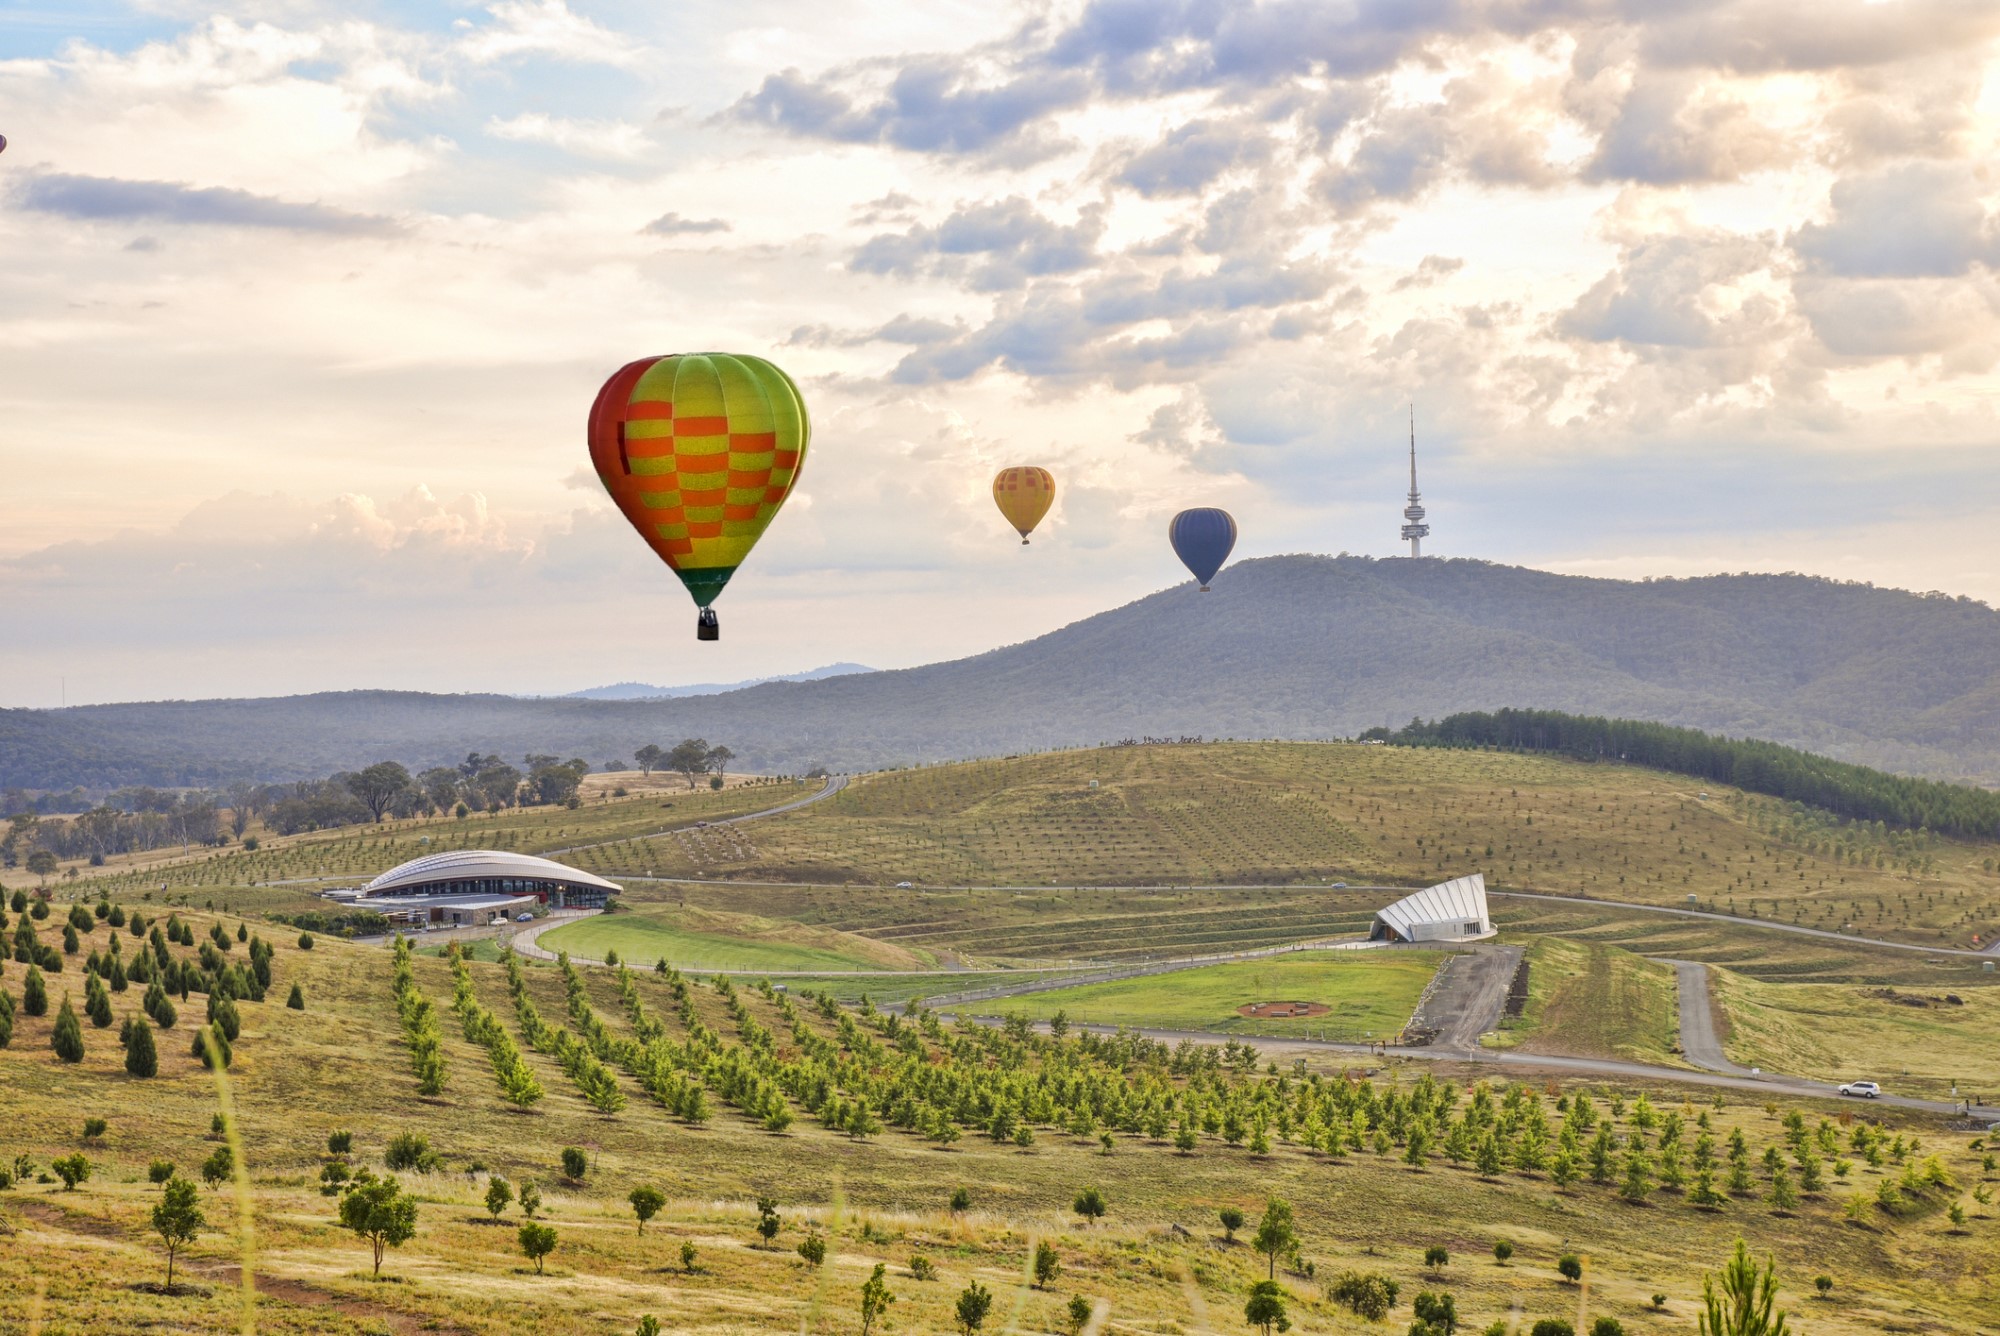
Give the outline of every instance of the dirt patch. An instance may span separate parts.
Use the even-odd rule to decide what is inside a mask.
[[[1237,1008],[1237,1013],[1245,1017],[1260,1019],[1281,1019],[1320,1016],[1329,1013],[1331,1008],[1325,1004],[1299,1001],[1265,1001],[1245,1004]]]
[[[44,1201],[24,1200],[12,1203],[22,1214],[43,1224],[68,1232],[103,1238],[124,1239],[127,1232],[108,1220],[69,1211],[60,1206]]]
[[[1884,987],[1865,991],[1864,995],[1899,1005],[1918,1008],[1928,1008],[1942,1006],[1964,1006],[1963,999],[1956,994],[1936,995],[1923,995],[1901,992],[1892,988]]]
[[[167,1297],[210,1297],[213,1293],[210,1287],[181,1282],[177,1282],[170,1286],[160,1282],[147,1281],[133,1283],[128,1287],[136,1292]]]
[[[326,1309],[353,1318],[367,1319],[382,1323],[398,1336],[419,1332],[443,1332],[450,1336],[472,1336],[465,1328],[451,1325],[437,1325],[434,1319],[403,1313],[379,1304],[335,1293],[302,1281],[258,1271],[254,1278],[257,1295],[302,1307]],[[226,1264],[199,1267],[199,1273],[222,1288],[241,1289],[241,1267]]]

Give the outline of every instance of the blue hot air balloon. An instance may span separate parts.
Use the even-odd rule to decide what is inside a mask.
[[[1235,543],[1237,532],[1235,521],[1227,512],[1218,508],[1196,508],[1180,512],[1171,521],[1169,527],[1170,542],[1178,556],[1200,583],[1200,590],[1209,591],[1209,582],[1227,559]]]

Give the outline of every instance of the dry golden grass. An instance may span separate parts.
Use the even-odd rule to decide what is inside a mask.
[[[445,1016],[450,1078],[439,1100],[416,1097],[390,995],[388,953],[329,941],[308,954],[267,930],[279,947],[271,1001],[247,1005],[232,1080],[256,1203],[259,1332],[627,1332],[649,1311],[671,1332],[851,1332],[858,1286],[873,1258],[892,1264],[891,1332],[942,1332],[956,1291],[977,1277],[999,1296],[989,1330],[1048,1330],[1073,1292],[1106,1299],[1115,1332],[1234,1330],[1260,1257],[1218,1243],[1214,1211],[1280,1193],[1297,1205],[1306,1253],[1323,1276],[1347,1267],[1387,1270],[1412,1292],[1434,1284],[1419,1264],[1424,1245],[1442,1241],[1454,1256],[1443,1282],[1477,1327],[1518,1307],[1527,1317],[1574,1314],[1579,1296],[1552,1275],[1557,1252],[1578,1247],[1592,1254],[1591,1312],[1612,1312],[1633,1332],[1684,1332],[1703,1271],[1719,1263],[1737,1232],[1777,1256],[1787,1304],[1818,1336],[1879,1331],[1893,1324],[1961,1332],[1986,1321],[2000,1263],[1992,1219],[1951,1236],[1936,1213],[1853,1228],[1823,1199],[1786,1221],[1749,1202],[1710,1217],[1661,1194],[1647,1207],[1626,1206],[1601,1187],[1557,1194],[1545,1178],[1508,1174],[1492,1184],[1440,1162],[1421,1172],[1366,1153],[1335,1164],[1284,1146],[1263,1160],[1209,1138],[1191,1158],[1123,1136],[1110,1156],[1048,1129],[1029,1153],[971,1137],[945,1152],[894,1131],[861,1143],[802,1122],[788,1135],[762,1134],[724,1109],[701,1131],[668,1118],[627,1081],[630,1106],[613,1119],[594,1115],[545,1056],[527,1056],[549,1094],[531,1114],[503,1104],[485,1058]],[[193,1249],[192,1270],[210,1296],[168,1299],[130,1288],[162,1274],[143,1221],[156,1192],[144,1182],[147,1161],[170,1157],[188,1174],[210,1153],[215,1089],[184,1051],[200,998],[162,1046],[162,1078],[128,1079],[107,1033],[90,1029],[87,1061],[64,1067],[47,1048],[49,1021],[24,1018],[0,1060],[0,1159],[27,1152],[40,1164],[78,1147],[80,1118],[99,1113],[112,1123],[103,1145],[83,1148],[99,1172],[74,1194],[38,1182],[0,1195],[0,1331],[232,1331],[238,1315],[228,1193],[202,1193],[214,1227]],[[422,1200],[418,1236],[387,1259],[388,1283],[368,1280],[366,1250],[333,1223],[333,1202],[315,1190],[327,1133],[353,1130],[356,1161],[376,1165],[391,1134],[419,1129],[444,1156],[443,1173],[405,1176]],[[560,1242],[545,1276],[534,1276],[506,1228],[484,1223],[485,1174],[540,1181]],[[1290,1278],[1299,1329],[1332,1333],[1372,1329],[1331,1309],[1311,1282]],[[1978,1175],[1964,1137],[1894,1113],[1964,1178]],[[1033,1238],[1055,1241],[1066,1271],[1049,1293],[1020,1283]],[[641,1238],[622,1199],[637,1182],[655,1183],[671,1202]],[[775,1251],[754,1247],[752,1198],[777,1196],[786,1224]],[[1101,1184],[1113,1207],[1104,1225],[1082,1229],[1067,1207],[1084,1183]],[[1780,1131],[1763,1109],[1733,1103],[1715,1116],[1763,1145]],[[833,1259],[818,1273],[791,1252],[809,1222],[828,1230]],[[530,991],[551,1022],[562,1014],[561,982],[550,969],[529,969]],[[595,1163],[582,1185],[563,1184],[554,1166],[562,1145],[584,1146]],[[498,968],[472,966],[481,1000],[512,1023]],[[417,981],[441,1005],[450,999],[445,962],[419,958]],[[608,1026],[625,1032],[609,979],[591,971],[592,998]],[[704,1023],[735,1034],[712,989],[694,989]],[[1823,1269],[1838,1278],[1835,1305],[1806,1299],[1810,1277]],[[948,1189],[969,1186],[976,1208],[960,1220],[942,1210]],[[638,981],[652,1011],[670,1015],[665,986],[649,976]],[[918,1253],[933,1259],[943,1278],[920,1284],[906,1270]],[[1496,1236],[1517,1244],[1513,1266],[1495,1267],[1486,1254]],[[745,990],[746,1005],[768,1026],[780,1024],[771,1003]],[[286,1011],[279,1000],[292,981],[303,984],[308,1010]],[[680,1274],[681,1241],[698,1247],[699,1273]],[[1667,1317],[1644,1311],[1655,1290],[1671,1296]],[[18,993],[20,967],[10,964],[0,985]],[[137,990],[116,996],[121,1012],[137,1006]],[[1379,1078],[1407,1083],[1414,1067]]]
[[[1948,1100],[1953,1088],[2000,1102],[2000,989],[1949,991],[1947,987],[1916,988],[1857,984],[1765,984],[1723,972],[1717,974],[1716,993],[1730,1024],[1727,1053],[1736,1062],[1838,1082],[1864,1078],[1877,1079],[1894,1092]],[[1889,994],[1930,1004],[1914,1007],[1883,996]]]

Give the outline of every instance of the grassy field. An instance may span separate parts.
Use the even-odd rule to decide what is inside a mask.
[[[1402,1031],[1441,958],[1436,952],[1326,952],[1300,953],[1046,991],[1008,999],[978,1009],[1045,1020],[1060,1012],[1077,1022],[1245,1034],[1308,1036],[1359,1041],[1392,1036]],[[1280,1000],[1319,1003],[1332,1009],[1321,1016],[1278,1019],[1243,1017],[1236,1010],[1245,1003]]]
[[[1484,1177],[1439,1159],[1422,1169],[1368,1151],[1335,1161],[1284,1143],[1262,1158],[1206,1135],[1192,1156],[1121,1133],[1111,1153],[1047,1127],[1028,1151],[972,1137],[943,1152],[898,1131],[858,1141],[805,1120],[775,1137],[726,1109],[700,1129],[668,1117],[637,1090],[618,1117],[593,1113],[547,1054],[527,1053],[548,1094],[530,1115],[502,1103],[484,1055],[445,1020],[446,1088],[434,1101],[417,1097],[400,1039],[386,953],[328,941],[305,953],[281,938],[269,1002],[248,1004],[229,1082],[249,1172],[257,1332],[630,1332],[644,1311],[680,1332],[847,1332],[868,1267],[887,1262],[894,1333],[946,1330],[959,1289],[978,1279],[996,1294],[994,1329],[1052,1330],[1072,1293],[1105,1302],[1113,1331],[1233,1329],[1263,1258],[1221,1241],[1213,1212],[1281,1194],[1296,1205],[1303,1251],[1323,1279],[1346,1267],[1381,1271],[1415,1288],[1449,1288],[1475,1330],[1496,1317],[1614,1313],[1632,1333],[1684,1331],[1703,1276],[1739,1234],[1778,1257],[1786,1305],[1824,1335],[1880,1331],[1894,1323],[1976,1331],[2000,1270],[1992,1220],[1976,1212],[1963,1235],[1946,1229],[1939,1198],[1912,1215],[1844,1225],[1835,1198],[1809,1198],[1794,1218],[1778,1218],[1753,1199],[1704,1215],[1665,1195],[1632,1207],[1601,1187],[1556,1191],[1542,1173]],[[123,1075],[107,1033],[86,1027],[87,1058],[71,1067],[48,1053],[48,1018],[22,1018],[0,1064],[9,1113],[0,1151],[39,1163],[81,1149],[97,1170],[75,1193],[38,1181],[0,1193],[0,1331],[239,1330],[240,1226],[229,1190],[201,1190],[211,1227],[193,1247],[185,1274],[209,1292],[172,1299],[133,1288],[163,1273],[143,1220],[158,1195],[143,1166],[164,1157],[187,1174],[217,1146],[207,1132],[219,1093],[178,1041],[198,1011],[162,1042],[163,1075],[147,1083]],[[418,1197],[417,1236],[387,1256],[385,1285],[369,1280],[367,1250],[334,1223],[334,1202],[315,1189],[333,1130],[355,1132],[354,1161],[377,1168],[391,1134],[423,1131],[443,1158],[435,1173],[403,1175]],[[513,1246],[518,1209],[495,1227],[479,1204],[491,1174],[540,1183],[559,1243],[540,1277]],[[1312,1280],[1287,1272],[1294,1322],[1313,1332],[1381,1331],[1339,1311]],[[1918,1133],[1962,1181],[1981,1178],[1965,1138],[1890,1113],[1893,1131]],[[1758,1147],[1783,1133],[1761,1107],[1732,1103],[1708,1109],[1722,1135],[1739,1125]],[[1048,1291],[1023,1284],[1033,1240],[1053,1243],[1064,1271]],[[623,1199],[634,1184],[657,1184],[667,1205],[641,1235]],[[1589,1300],[1553,1276],[1563,1246],[1591,1252]],[[587,988],[612,1033],[627,1032],[607,971],[591,970]],[[1086,1229],[1067,1207],[1082,1183],[1103,1188],[1111,1216]],[[565,1007],[555,970],[529,968],[528,992],[551,1019]],[[739,1028],[709,987],[689,995],[703,1023],[731,1039]],[[473,964],[479,1000],[511,1018],[500,969]],[[783,1225],[771,1249],[752,1230],[758,1193],[776,1197]],[[418,959],[415,984],[442,1005],[451,995],[446,963]],[[810,1229],[829,1238],[830,1261],[816,1269],[793,1252]],[[561,1146],[585,1148],[589,1174],[571,1183],[555,1165]],[[673,1014],[665,983],[645,975],[636,984],[656,1014]],[[1834,1305],[1807,1299],[1809,1277],[1823,1270],[1839,1278]],[[1443,1277],[1426,1275],[1419,1254],[1434,1241],[1453,1252]],[[1383,1090],[1412,1090],[1415,1068],[1391,1068],[1375,1079]],[[782,1027],[771,1003],[744,989],[748,1015]],[[1519,1249],[1506,1269],[1485,1259],[1495,1237]],[[86,1113],[109,1119],[100,1141],[77,1136]],[[945,1212],[952,1185],[972,1191],[971,1212]],[[277,1002],[293,981],[304,989],[304,1013]],[[916,1255],[932,1261],[937,1280],[911,1278]],[[696,1273],[680,1269],[681,1242],[696,1245]],[[1653,1102],[1669,1109],[1679,1096],[1652,1085]],[[1861,1188],[1897,1172],[1862,1168]],[[1649,1312],[1654,1291],[1669,1296],[1665,1314]]]
[[[1543,937],[1528,943],[1529,999],[1520,1018],[1503,1021],[1500,1031],[1487,1037],[1487,1047],[1560,1055],[1616,1058],[1669,1066],[1688,1066],[1678,1051],[1677,984],[1673,967],[1604,943]]]
[[[144,855],[144,866],[72,867],[113,892],[251,912],[300,912],[323,881],[353,881],[425,852],[469,846],[551,853],[599,875],[686,879],[629,884],[635,903],[680,903],[830,926],[972,965],[1044,963],[1250,947],[1358,931],[1390,892],[1335,892],[1329,883],[1416,885],[1479,869],[1494,887],[1683,907],[1694,902],[1754,922],[1800,923],[1934,945],[1962,945],[2000,930],[2000,847],[1876,830],[1653,771],[1549,757],[1334,744],[1269,743],[1107,748],[860,776],[837,797],[792,814],[736,827],[694,823],[772,806],[811,790],[794,784],[746,784],[716,792],[665,787],[568,808],[530,808],[277,838],[262,832],[263,848]],[[1200,891],[1193,884],[1277,883],[1276,891]],[[744,887],[755,880],[799,880],[805,887]],[[1555,916],[1498,902],[1511,917]],[[1680,930],[1632,919],[1642,935]],[[1113,882],[1151,889],[1074,889]]]
[[[1017,886],[1125,884],[1392,882],[1418,885],[1480,869],[1494,886],[1668,905],[1698,904],[1728,913],[1959,946],[2000,929],[2000,883],[1994,846],[1839,824],[1770,800],[1649,770],[1551,757],[1336,744],[1263,743],[1105,748],[863,776],[824,805],[699,845],[692,836],[625,847],[613,874],[676,857],[706,875],[834,883]]]
[[[550,951],[563,951],[595,961],[603,961],[611,948],[632,966],[649,968],[659,959],[685,969],[760,970],[791,972],[858,970],[920,970],[932,967],[935,958],[894,944],[793,921],[666,904],[646,904],[631,912],[593,916],[542,933],[538,943]]]
[[[1729,1021],[1728,1057],[1741,1064],[1838,1081],[1873,1077],[1895,1092],[1948,1099],[1955,1084],[1962,1092],[1982,1094],[1988,1102],[2000,1101],[2000,992],[1992,989],[1954,993],[1935,988],[1820,984],[1770,985],[1724,972],[1717,976],[1716,993]]]
[[[1303,1252],[1322,1280],[1346,1268],[1384,1271],[1403,1284],[1402,1322],[1416,1288],[1449,1288],[1473,1330],[1497,1318],[1612,1313],[1633,1333],[1685,1331],[1702,1281],[1739,1234],[1778,1259],[1783,1302],[1819,1336],[1910,1328],[1972,1332],[1987,1324],[2000,1262],[1990,1211],[1976,1206],[1963,1234],[1948,1229],[1937,1193],[1903,1217],[1872,1210],[1861,1227],[1842,1221],[1838,1196],[1811,1197],[1788,1219],[1751,1197],[1705,1214],[1663,1191],[1637,1207],[1590,1183],[1558,1192],[1544,1174],[1506,1171],[1489,1179],[1439,1157],[1420,1169],[1370,1149],[1334,1161],[1281,1139],[1265,1157],[1205,1132],[1192,1156],[1120,1131],[1111,1150],[1047,1126],[1026,1150],[970,1135],[947,1151],[894,1129],[860,1140],[803,1119],[774,1136],[722,1104],[703,1127],[671,1117],[622,1074],[629,1103],[614,1117],[593,1112],[551,1056],[527,1048],[525,1060],[548,1093],[526,1114],[503,1102],[485,1056],[445,1014],[446,1085],[434,1099],[416,1094],[383,951],[323,940],[310,952],[267,930],[277,948],[270,1001],[239,1003],[245,1024],[228,1080],[246,1165],[250,1220],[239,1220],[229,1188],[200,1190],[210,1225],[190,1250],[183,1275],[208,1291],[171,1298],[138,1289],[164,1271],[145,1219],[157,1197],[145,1166],[166,1158],[187,1175],[218,1146],[208,1133],[219,1089],[185,1052],[200,994],[161,1040],[162,1076],[148,1081],[125,1076],[110,1031],[87,1025],[85,1060],[64,1065],[49,1051],[50,1017],[21,1017],[0,1061],[0,1163],[83,1152],[95,1173],[73,1193],[39,1176],[0,1194],[0,1330],[68,1336],[117,1330],[245,1330],[237,1266],[247,1251],[258,1291],[249,1329],[269,1333],[627,1333],[650,1311],[670,1330],[708,1335],[853,1331],[857,1288],[877,1259],[889,1265],[891,1332],[941,1332],[960,1289],[977,1279],[997,1295],[989,1330],[1051,1330],[1073,1294],[1107,1304],[1111,1331],[1234,1330],[1262,1257],[1222,1243],[1214,1212],[1233,1204],[1255,1216],[1270,1193],[1295,1204]],[[404,1174],[418,1201],[417,1232],[370,1281],[366,1248],[335,1223],[335,1201],[317,1191],[329,1132],[352,1131],[355,1163],[377,1169],[394,1133],[422,1132],[442,1158],[436,1172]],[[540,1184],[559,1243],[539,1276],[513,1245],[519,1209],[491,1225],[480,1202],[493,1174]],[[1982,1177],[1976,1153],[1932,1121],[1875,1109],[1894,1133],[1919,1136],[1965,1187]],[[1299,1331],[1383,1331],[1339,1311],[1314,1280],[1286,1272]],[[1758,1105],[1701,1105],[1721,1135],[1742,1127],[1754,1151],[1783,1137],[1781,1124]],[[713,988],[691,988],[690,1013],[733,1047],[742,1028]],[[582,976],[609,1036],[631,1033],[608,970]],[[471,964],[476,996],[518,1034],[500,968]],[[544,966],[525,970],[527,994],[550,1020],[565,1015],[561,979]],[[1055,1246],[1064,1271],[1046,1291],[1025,1284],[1023,1267],[1036,1239]],[[1601,1111],[1648,1088],[1656,1106],[1696,1116],[1668,1086],[1589,1087]],[[623,1199],[635,1184],[657,1185],[667,1204],[641,1236]],[[647,973],[634,982],[650,1010],[682,1035],[667,982]],[[418,958],[415,985],[443,1008],[452,995],[446,961]],[[1591,1254],[1588,1299],[1553,1275],[1565,1247]],[[1068,1208],[1084,1184],[1102,1187],[1111,1215],[1086,1228]],[[760,1247],[752,1199],[772,1195],[782,1216],[775,1247]],[[783,1034],[776,1003],[741,989],[743,1015]],[[561,1146],[582,1147],[591,1165],[582,1181],[565,1180],[556,1163]],[[814,1268],[793,1251],[811,1229],[829,1239],[829,1262]],[[1418,1067],[1378,1072],[1375,1090],[1412,1094]],[[1441,1278],[1426,1274],[1420,1254],[1432,1242],[1453,1254]],[[1808,1299],[1811,1275],[1836,1276],[1835,1304]],[[55,996],[81,993],[75,965],[50,978]],[[833,1020],[801,1007],[810,1030],[837,1039]],[[1518,1250],[1504,1269],[1486,1256],[1503,1236]],[[970,1212],[944,1209],[952,1186],[971,1191]],[[81,1118],[106,1117],[104,1137],[82,1141]],[[137,1010],[135,989],[112,995],[118,1017]],[[0,983],[18,998],[22,966],[9,962]],[[1856,1169],[1863,1191],[1899,1170]],[[1250,1089],[1274,1079],[1247,1074],[1216,1087]],[[293,1012],[279,999],[296,982],[307,1005]],[[695,1245],[697,1270],[681,1271],[680,1244]],[[919,1255],[936,1267],[935,1281],[911,1276]],[[1537,1083],[1529,1098],[1585,1089]],[[82,950],[103,950],[110,932],[98,927]],[[1852,1113],[1828,1103],[1807,1118]],[[212,916],[186,915],[201,935]]]

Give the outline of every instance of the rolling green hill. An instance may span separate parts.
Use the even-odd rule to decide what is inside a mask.
[[[728,743],[751,769],[798,773],[814,764],[857,769],[1156,736],[1328,738],[1458,711],[1514,706],[1650,720],[1761,738],[1905,773],[2000,782],[2000,615],[1982,604],[1790,574],[1634,582],[1574,577],[1474,561],[1291,556],[1247,561],[1226,570],[1209,596],[1180,585],[1021,644],[962,660],[806,683],[771,683],[715,696],[661,701],[530,700],[372,691],[267,699],[103,705],[58,711],[0,710],[0,787],[60,788],[304,778],[391,757],[417,767],[456,761],[469,749],[602,757],[690,735]]]

